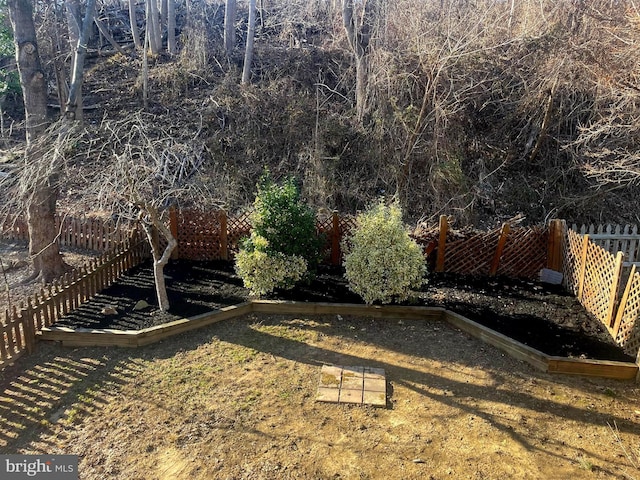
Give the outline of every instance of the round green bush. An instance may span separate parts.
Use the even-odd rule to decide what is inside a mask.
[[[357,218],[358,225],[352,236],[346,239],[343,246],[346,253],[344,260],[345,276],[349,283],[349,288],[363,298],[368,305],[377,301],[384,304],[394,301],[400,302],[407,299],[411,290],[421,286],[426,269],[425,261],[421,247],[409,237],[402,220],[402,212],[397,204],[386,206],[382,201]]]

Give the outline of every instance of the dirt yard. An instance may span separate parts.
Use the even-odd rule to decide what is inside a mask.
[[[37,354],[21,359],[18,365],[4,371],[0,400],[0,453],[62,453],[80,455],[80,479],[449,479],[548,479],[640,478],[640,389],[638,384],[543,374],[440,322],[399,321],[329,316],[313,318],[251,315],[227,321],[138,350],[84,348],[72,350],[42,343]],[[388,402],[386,408],[327,404],[314,401],[322,364],[378,367],[386,371]]]
[[[251,315],[230,320],[141,349],[91,348],[69,349],[41,342],[37,352],[0,372],[0,453],[79,454],[81,479],[446,479],[640,479],[640,384],[544,374],[441,322],[382,320],[343,316],[304,317]],[[522,327],[515,330],[535,332],[580,356],[582,339],[593,339],[601,346],[607,343],[573,298],[530,282],[472,281],[455,284],[446,277],[434,278],[412,301],[425,304],[439,304],[480,317]],[[175,310],[165,317],[152,308],[133,316],[129,304],[143,298],[154,301],[144,269],[134,272],[82,312],[84,320],[143,326],[247,298],[230,268],[188,269],[179,264],[168,270]],[[387,407],[381,408],[315,402],[321,368],[324,364],[383,368],[387,379]],[[323,272],[316,281],[287,294],[289,299],[316,301],[354,300],[330,272]],[[122,312],[113,319],[96,314],[96,307],[112,302]]]

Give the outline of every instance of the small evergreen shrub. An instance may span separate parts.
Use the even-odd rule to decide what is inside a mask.
[[[315,215],[312,210],[301,202],[298,189],[292,177],[280,185],[273,182],[267,171],[260,180],[251,218],[253,228],[251,236],[244,241],[236,258],[236,271],[252,294],[259,296],[269,293],[277,288],[288,289],[293,288],[295,284],[307,275],[309,269],[315,268],[319,260],[320,242],[316,230]]]
[[[299,255],[289,255],[279,252],[268,251],[268,242],[264,238],[252,233],[251,237],[246,241],[243,247],[236,256],[235,270],[241,278],[246,288],[250,290],[251,295],[261,296],[271,292],[276,288],[290,289],[307,273],[307,261]]]
[[[288,255],[296,255],[305,258],[311,269],[317,266],[320,256],[320,247],[321,243],[316,230],[316,221],[315,212],[301,201],[299,190],[293,178],[288,178],[281,184],[274,183],[268,172],[264,173],[258,184],[258,190],[251,219],[253,230],[258,235],[266,239],[269,245],[268,250],[274,252],[279,252]]]
[[[368,305],[378,301],[384,304],[394,301],[402,302],[408,298],[410,290],[421,286],[426,269],[422,248],[410,238],[402,222],[401,208],[396,204],[387,206],[381,201],[368,211],[358,216],[358,225],[352,236],[346,239],[343,246],[346,253],[344,261],[345,275],[351,290],[361,296]]]

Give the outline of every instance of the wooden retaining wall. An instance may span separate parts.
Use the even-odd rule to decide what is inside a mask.
[[[472,321],[461,315],[441,308],[402,306],[374,306],[346,304],[270,301],[252,301],[195,317],[137,331],[126,331],[55,328],[43,328],[41,335],[41,339],[61,342],[64,346],[106,346],[135,347],[147,345],[176,335],[224,320],[251,313],[306,315],[352,315],[384,319],[391,318],[412,319],[430,321],[444,320],[459,329],[503,351],[513,357],[526,362],[541,371],[552,373],[574,374],[625,380],[637,379],[639,368],[637,364],[629,362],[604,361],[550,356]]]

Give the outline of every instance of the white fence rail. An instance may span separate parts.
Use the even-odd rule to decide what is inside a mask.
[[[589,239],[609,252],[614,254],[619,251],[624,253],[623,266],[628,267],[635,265],[640,267],[640,236],[637,225],[613,225],[609,224],[605,225],[583,225],[578,227],[574,224],[572,229],[582,235],[589,234]]]

